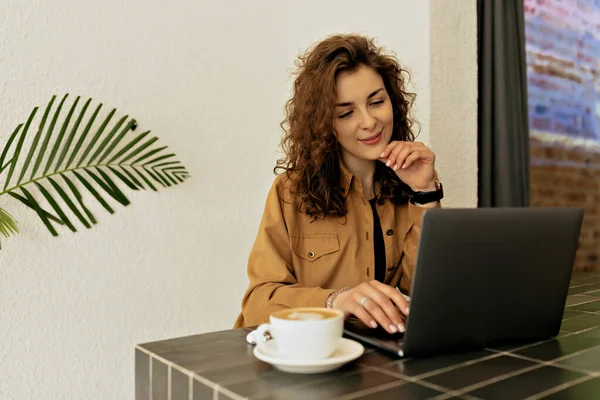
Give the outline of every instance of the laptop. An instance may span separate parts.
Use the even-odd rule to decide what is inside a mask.
[[[558,334],[564,310],[583,218],[583,210],[578,208],[478,208],[474,209],[431,209],[424,212],[416,265],[411,288],[410,313],[406,321],[406,333],[391,335],[381,329],[368,328],[358,321],[347,321],[344,331],[345,336],[393,353],[400,357],[422,356],[479,349],[498,345],[527,343],[552,338]]]

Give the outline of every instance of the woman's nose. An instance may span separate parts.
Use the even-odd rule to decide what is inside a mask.
[[[366,111],[361,114],[362,115],[361,124],[361,128],[366,129],[364,130],[369,130],[375,127],[376,123],[376,118],[367,111]]]

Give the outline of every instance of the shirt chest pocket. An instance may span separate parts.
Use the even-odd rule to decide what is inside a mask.
[[[290,234],[291,247],[295,255],[304,262],[314,263],[319,260],[326,258],[326,256],[340,251],[340,247],[338,235],[334,233],[319,233],[317,234]]]

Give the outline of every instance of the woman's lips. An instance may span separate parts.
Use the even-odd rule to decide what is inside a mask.
[[[373,145],[377,144],[380,141],[382,136],[382,132],[380,132],[380,133],[373,137],[365,139],[359,140],[363,143],[369,145]]]

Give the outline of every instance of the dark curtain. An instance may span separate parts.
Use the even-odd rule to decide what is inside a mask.
[[[529,205],[529,147],[526,64],[525,48],[524,5],[523,0],[478,0],[478,92],[478,207],[521,207]]]

